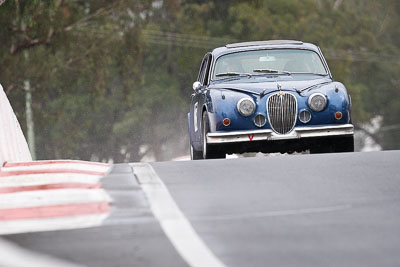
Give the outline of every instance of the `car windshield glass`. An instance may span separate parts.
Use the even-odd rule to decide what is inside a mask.
[[[227,75],[221,75],[225,73],[235,73],[236,75],[245,74],[257,75],[280,74],[296,74],[300,73],[304,74],[328,75],[321,60],[317,53],[309,50],[293,49],[267,49],[269,50],[246,51],[229,54],[222,56],[217,59],[212,79],[215,80],[223,79],[227,78]]]

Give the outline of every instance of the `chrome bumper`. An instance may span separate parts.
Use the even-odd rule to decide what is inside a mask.
[[[295,127],[290,133],[286,134],[277,134],[270,129],[260,130],[241,131],[227,132],[207,133],[207,143],[211,144],[230,143],[238,142],[261,141],[265,141],[282,140],[303,138],[320,137],[336,136],[345,135],[350,135],[354,134],[354,126],[351,124],[346,124],[342,125],[325,126],[309,127]]]

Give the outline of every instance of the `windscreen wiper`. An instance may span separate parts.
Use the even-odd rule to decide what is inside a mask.
[[[253,72],[263,73],[272,74],[284,74],[291,75],[291,73],[287,71],[282,70],[268,69],[254,69]]]
[[[307,74],[314,75],[323,76],[327,76],[328,74],[317,73],[305,72],[292,72],[292,74]]]
[[[301,90],[298,91],[301,93],[305,91],[313,88],[319,86],[326,84],[328,84],[332,82],[330,81],[326,82],[324,82],[310,86],[305,88]]]
[[[224,72],[226,73],[219,73],[215,75],[216,77],[231,76],[249,76],[250,78],[251,74],[247,73],[230,72]]]

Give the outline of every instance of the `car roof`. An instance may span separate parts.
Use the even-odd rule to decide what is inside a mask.
[[[267,41],[260,41],[244,42],[229,44],[228,44],[224,47],[231,48],[240,47],[253,46],[272,45],[291,44],[293,44],[300,45],[304,43],[302,41],[288,40],[269,40]]]
[[[244,42],[228,44],[222,47],[215,48],[211,53],[215,56],[219,56],[225,54],[236,52],[249,50],[268,49],[286,48],[289,49],[307,49],[312,50],[318,52],[318,48],[316,45],[309,43],[305,43],[301,41],[291,40],[268,40],[264,41],[258,41]]]

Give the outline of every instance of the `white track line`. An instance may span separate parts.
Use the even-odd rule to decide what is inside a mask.
[[[90,215],[85,215],[62,217],[54,218],[34,219],[14,220],[4,221],[0,221],[0,235],[21,233],[60,230],[77,229],[93,227],[102,225],[104,220],[108,217],[108,214],[92,214]],[[1,256],[0,261],[1,263]]]
[[[61,205],[81,203],[104,202],[109,202],[112,200],[103,189],[69,189],[67,190],[43,190],[20,192],[9,194],[0,194],[0,209],[22,208]]]
[[[214,255],[197,234],[189,222],[183,214],[173,199],[165,185],[157,175],[151,165],[144,163],[139,163],[135,164],[131,164],[135,174],[150,204],[154,216],[158,219],[163,230],[183,259],[192,267],[225,267],[225,265]]]
[[[0,267],[55,267],[53,266],[62,267],[81,267],[84,265],[73,264],[60,259],[30,251],[14,244],[10,242],[0,239],[0,249],[1,253],[0,262]]]
[[[274,217],[299,215],[320,213],[340,211],[352,208],[352,205],[346,205],[341,205],[321,207],[309,208],[298,209],[288,210],[283,210],[260,212],[248,213],[234,214],[216,215],[196,217],[191,219],[198,221],[214,221],[218,220],[222,221],[225,220],[229,221],[236,220],[243,220],[257,218]]]

